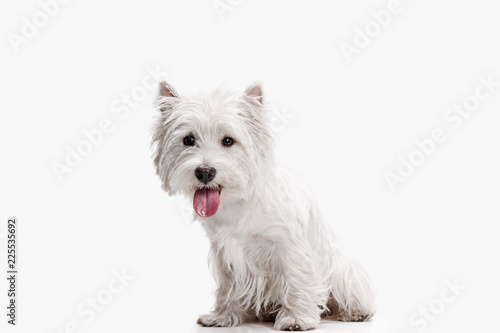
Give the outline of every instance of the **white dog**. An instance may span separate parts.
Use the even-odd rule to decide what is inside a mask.
[[[353,262],[338,251],[329,226],[323,221],[314,196],[296,174],[277,166],[274,159],[273,140],[260,84],[251,85],[243,95],[219,90],[204,96],[180,96],[168,83],[162,82],[157,103],[160,114],[153,131],[154,162],[164,190],[171,195],[182,194],[193,198],[194,209],[211,242],[210,262],[217,285],[215,308],[210,314],[199,316],[198,323],[204,326],[236,326],[251,320],[275,320],[275,330],[309,330],[317,327],[322,317],[346,321],[365,321],[375,313],[373,296],[364,274]]]

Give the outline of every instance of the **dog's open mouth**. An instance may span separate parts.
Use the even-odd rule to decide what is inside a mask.
[[[210,217],[215,215],[219,207],[220,203],[220,194],[223,187],[219,185],[217,189],[206,187],[196,190],[194,195],[193,202],[193,206],[196,213],[201,217]]]

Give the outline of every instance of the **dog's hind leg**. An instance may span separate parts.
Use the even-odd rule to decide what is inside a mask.
[[[323,317],[330,320],[351,321],[365,321],[371,318],[375,313],[374,296],[365,274],[361,268],[348,258],[337,251],[330,281],[330,296],[327,304],[328,310],[323,313]]]

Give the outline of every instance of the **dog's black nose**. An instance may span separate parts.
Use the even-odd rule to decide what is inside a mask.
[[[197,168],[196,168],[195,172],[196,178],[205,184],[209,182],[214,178],[216,174],[216,170],[214,167],[205,165],[206,166],[201,166]]]

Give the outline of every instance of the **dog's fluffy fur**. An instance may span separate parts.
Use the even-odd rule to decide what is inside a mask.
[[[220,189],[220,206],[214,217],[198,218],[206,232],[211,243],[210,264],[217,284],[215,308],[210,314],[199,316],[198,323],[204,326],[237,326],[246,321],[257,319],[275,321],[274,328],[278,330],[307,330],[316,328],[322,317],[346,321],[361,321],[369,319],[375,312],[372,292],[363,271],[338,250],[329,225],[323,221],[314,196],[296,174],[275,164],[273,149],[273,139],[260,84],[251,85],[242,95],[220,89],[207,95],[179,96],[171,86],[162,81],[157,106],[160,113],[153,130],[154,162],[164,190],[171,195],[182,194],[192,198],[196,190],[204,188]],[[195,169],[201,165],[210,165],[216,169],[216,177],[206,185],[195,176]],[[220,143],[225,136],[234,139],[234,144],[228,148]],[[196,141],[194,146],[186,146],[182,140],[191,135]]]

